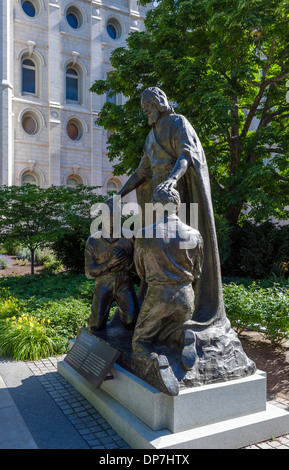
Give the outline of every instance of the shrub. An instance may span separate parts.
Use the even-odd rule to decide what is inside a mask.
[[[232,283],[223,287],[225,307],[227,315],[231,322],[233,328],[239,333],[247,329],[259,331],[274,344],[281,344],[284,339],[288,338],[289,334],[289,289],[283,289],[276,284],[274,287],[269,287],[263,288],[254,283],[246,288],[242,285]]]
[[[222,273],[226,276],[246,276],[257,279],[261,279],[271,275],[274,273],[278,276],[288,277],[289,271],[285,269],[289,260],[289,225],[279,227],[269,221],[259,225],[255,225],[249,222],[245,222],[242,227],[233,227],[230,233],[230,255],[226,259],[222,260]]]
[[[49,336],[49,329],[44,319],[40,320],[33,316],[23,314],[17,318],[14,316],[1,321],[0,326],[0,343],[1,353],[7,357],[11,357],[16,360],[38,360],[44,357],[54,354],[55,348],[54,339]]]
[[[6,269],[10,267],[12,263],[12,262],[11,258],[7,255],[3,254],[0,254],[0,269]]]
[[[39,318],[44,318],[50,322],[50,328],[55,338],[57,338],[57,352],[62,353],[67,352],[70,339],[76,336],[77,330],[79,326],[86,326],[87,322],[86,321],[90,314],[90,302],[86,302],[83,300],[70,298],[60,301],[51,301],[47,300],[40,306],[33,311],[34,315]]]
[[[11,240],[8,236],[3,242],[1,245],[1,250],[6,254],[14,256],[20,247],[20,245],[19,241]]]
[[[50,261],[54,261],[56,258],[57,260],[56,255],[51,249],[47,248],[42,248],[44,249],[37,250],[35,256],[36,256],[36,260],[38,263],[38,264],[43,266],[45,262]]]
[[[53,354],[62,354],[68,352],[69,340],[75,337],[79,326],[85,326],[87,318],[89,317],[95,281],[89,280],[83,275],[63,274],[57,274],[53,276],[41,274],[42,275],[24,275],[26,276],[0,278],[0,349],[2,346],[2,338],[1,334],[2,326],[1,318],[5,320],[7,316],[19,318],[21,313],[31,317],[35,317],[40,323],[44,318],[47,326],[49,321],[49,328],[47,332],[47,336],[53,339]],[[14,311],[11,307],[9,315],[7,309],[3,308],[1,314],[1,308],[10,297],[9,305],[12,305],[12,298],[16,301]],[[18,340],[22,339],[19,335]]]
[[[259,293],[259,305],[261,310],[262,308],[262,326],[265,337],[273,343],[277,345],[281,344],[283,340],[288,338],[289,330],[289,291],[277,286],[271,289],[260,289]]]
[[[253,298],[249,293],[249,289],[244,287],[243,285],[236,285],[235,283],[231,283],[231,284],[223,286],[224,298],[225,306],[227,314],[231,322],[232,326],[237,332],[239,334],[246,329],[250,328],[253,329],[259,328],[260,322],[261,320],[259,315],[259,311],[255,311],[254,306],[254,302]]]
[[[43,267],[43,271],[44,273],[53,274],[58,273],[64,270],[64,268],[62,264],[59,260],[53,259],[52,260],[48,260],[44,262]]]
[[[17,249],[15,254],[17,258],[22,260],[26,260],[30,262],[31,260],[31,252],[28,248],[22,247],[21,247]]]
[[[56,253],[58,258],[66,268],[76,273],[84,273],[85,257],[85,244],[89,234],[89,221],[85,221],[86,226],[85,230],[80,230],[74,229],[68,230],[66,234],[59,235],[58,239],[52,245],[53,249]]]

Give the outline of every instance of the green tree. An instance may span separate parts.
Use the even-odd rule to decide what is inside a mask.
[[[51,201],[48,194],[49,190],[41,189],[35,186],[29,185],[22,186],[24,187],[12,186],[8,187],[3,185],[0,189],[0,199],[1,203],[0,210],[0,237],[1,241],[9,240],[17,242],[30,250],[31,254],[31,274],[34,274],[34,261],[35,250],[40,247],[49,244],[56,235],[56,231],[59,227],[58,217],[59,215],[57,208]]]
[[[0,186],[0,241],[15,241],[29,249],[31,253],[31,274],[34,274],[35,250],[40,247],[51,246],[55,243],[71,239],[71,232],[76,231],[81,243],[84,243],[89,235],[90,215],[90,207],[98,201],[103,200],[103,196],[97,196],[95,192],[96,187],[79,186],[75,188],[58,187],[54,186],[45,189],[30,185],[20,186]],[[70,245],[66,250],[72,257],[76,248]]]
[[[245,219],[244,209],[251,208],[250,216],[259,222],[273,216],[283,219],[288,218],[288,211],[283,209],[289,202],[289,105],[286,99],[286,84],[289,77],[289,0],[159,0],[154,8],[148,12],[145,22],[146,32],[132,32],[127,41],[127,48],[118,48],[111,54],[111,62],[114,68],[105,81],[97,80],[90,90],[100,95],[112,89],[114,93],[123,93],[127,101],[121,107],[107,102],[101,110],[97,123],[115,132],[109,137],[109,159],[119,159],[114,168],[115,174],[129,173],[136,168],[141,157],[144,140],[149,128],[140,106],[140,92],[148,86],[158,86],[164,90],[178,113],[185,115],[195,128],[205,149],[210,172],[214,203],[218,213],[224,216],[233,225]],[[253,122],[257,122],[257,127],[252,131]]]
[[[63,202],[62,217],[61,215],[62,223],[58,235],[51,245],[57,256],[66,267],[72,271],[77,272],[84,272],[84,258],[85,244],[87,239],[90,234],[90,228],[93,218],[91,212],[91,208],[94,204],[105,201],[106,197],[96,194],[97,187],[89,187],[82,185],[75,188],[58,187],[57,191]]]

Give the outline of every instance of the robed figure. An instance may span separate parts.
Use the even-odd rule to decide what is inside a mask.
[[[193,318],[196,328],[208,326],[217,321],[225,320],[225,313],[223,301],[220,264],[217,240],[211,196],[209,174],[205,154],[199,139],[193,127],[185,117],[175,113],[173,109],[169,104],[165,93],[157,87],[147,88],[142,94],[141,101],[142,108],[148,117],[148,121],[152,128],[145,141],[143,157],[138,167],[118,194],[124,196],[136,188],[138,204],[142,207],[142,214],[145,213],[145,203],[150,203],[155,189],[161,184],[160,188],[175,188],[180,193],[181,203],[186,203],[187,215],[185,222],[189,223],[190,203],[198,203],[198,229],[205,241],[204,248],[204,260],[202,276],[195,287],[195,310]]]

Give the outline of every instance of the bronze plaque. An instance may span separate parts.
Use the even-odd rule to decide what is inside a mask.
[[[111,368],[119,356],[120,352],[108,344],[102,341],[96,337],[88,333],[82,331],[76,340],[74,344],[66,356],[64,360],[66,362],[81,375],[97,388],[99,388],[103,381],[107,378],[112,378],[109,375]]]

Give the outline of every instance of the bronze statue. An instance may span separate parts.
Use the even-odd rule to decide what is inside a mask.
[[[195,326],[202,328],[218,321],[223,321],[225,317],[219,256],[211,196],[209,174],[204,151],[197,135],[191,124],[184,116],[176,114],[170,105],[164,92],[156,87],[145,89],[141,97],[141,104],[152,128],[146,139],[143,157],[138,167],[118,193],[121,197],[136,189],[138,203],[143,209],[145,204],[152,201],[152,196],[157,186],[168,189],[173,188],[178,190],[182,203],[186,203],[187,210],[189,211],[190,203],[198,203],[198,229],[205,242],[204,249],[204,263],[202,276],[199,283],[195,288],[195,309],[193,319]],[[183,221],[189,223],[188,219]]]
[[[192,368],[196,359],[195,344],[195,336],[191,328],[195,325],[192,321],[194,310],[194,294],[193,285],[200,278],[203,261],[203,239],[198,231],[181,222],[177,214],[180,203],[179,193],[174,189],[166,190],[159,189],[153,196],[153,203],[160,203],[164,206],[171,202],[171,212],[159,217],[154,225],[143,228],[136,238],[134,256],[135,266],[140,279],[145,281],[148,286],[137,321],[132,340],[133,353],[145,357],[150,354],[154,343],[165,344],[170,350],[182,349],[181,361],[184,369],[188,370]]]
[[[134,239],[130,238],[112,238],[113,226],[113,214],[110,206],[110,213],[109,226],[107,229],[110,236],[106,238],[102,235],[102,230],[89,237],[86,243],[85,250],[85,269],[86,277],[90,279],[95,278],[96,280],[91,310],[91,314],[88,320],[88,324],[91,331],[98,331],[106,327],[106,324],[112,303],[115,301],[119,309],[119,315],[123,323],[126,327],[131,329],[134,327],[139,310],[138,300],[137,299],[131,274],[133,266],[133,251]]]
[[[198,203],[198,230],[189,227],[188,218],[183,219],[174,212],[162,221],[143,228],[137,234],[134,246],[134,258],[137,271],[141,280],[141,287],[138,296],[140,311],[137,319],[138,308],[133,293],[129,290],[134,307],[127,315],[132,321],[123,321],[122,305],[105,329],[95,331],[96,335],[122,352],[118,363],[160,390],[171,395],[178,394],[180,388],[201,385],[244,377],[256,372],[256,366],[246,355],[236,334],[232,329],[224,309],[220,264],[211,195],[208,169],[204,152],[195,130],[184,116],[176,114],[170,105],[164,92],[153,86],[142,93],[142,106],[149,119],[152,128],[146,139],[143,157],[138,167],[118,194],[124,196],[136,188],[138,202],[145,215],[145,204],[154,201],[163,204],[171,198],[175,206],[184,202],[189,213],[190,203]],[[93,314],[97,320],[97,327],[106,323],[107,311],[104,306],[104,317],[100,309],[97,294],[95,300],[97,314]],[[107,259],[117,264],[118,273],[124,272],[123,284],[128,282],[126,263],[122,267],[117,261],[122,255],[118,254],[115,259],[107,252]],[[134,324],[136,319],[134,331],[123,327],[125,323]],[[91,245],[90,252],[94,252],[94,241],[90,241]],[[93,273],[90,265],[88,260],[88,272]],[[100,265],[107,260],[100,258]],[[117,287],[122,291],[121,282]],[[173,231],[174,225],[179,230]]]
[[[158,386],[167,393],[175,395],[179,392],[179,386],[165,354],[158,354],[155,345],[164,345],[171,351],[180,352],[181,367],[185,370],[189,370],[194,366],[197,356],[192,318],[194,311],[194,294],[193,285],[200,278],[203,260],[203,241],[199,232],[181,221],[177,215],[180,202],[179,194],[176,190],[158,189],[153,196],[153,202],[162,204],[165,208],[170,203],[171,213],[161,214],[153,225],[143,228],[137,235],[135,244],[134,259],[137,272],[141,280],[146,282],[148,287],[142,304],[132,339],[132,349],[135,361],[143,372],[143,377],[150,381],[153,373]]]

